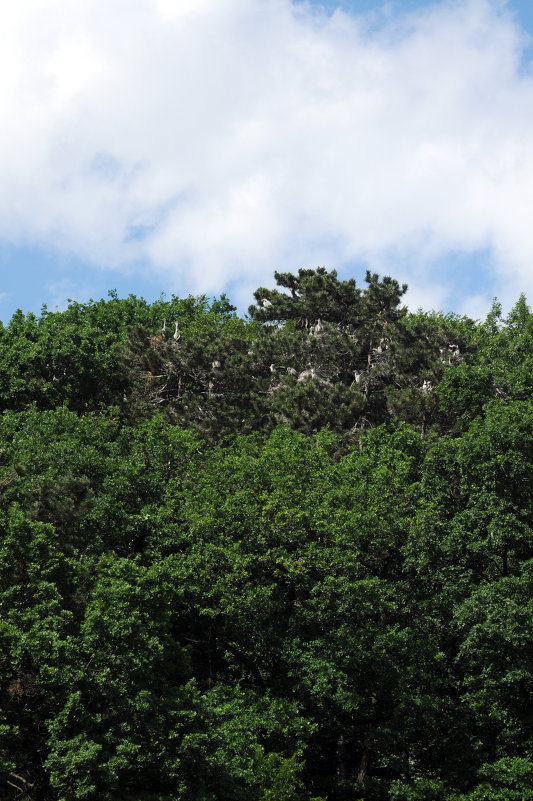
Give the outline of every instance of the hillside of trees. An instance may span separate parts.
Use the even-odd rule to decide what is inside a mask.
[[[226,297],[163,298],[151,304],[134,296],[71,304],[64,312],[18,313],[0,331],[0,798],[6,801],[529,801],[533,796],[533,316],[523,296],[505,318],[496,302],[483,323],[452,314],[408,312],[401,302],[406,286],[368,272],[363,288],[322,268],[274,275],[277,288],[258,288],[248,315],[241,318]]]

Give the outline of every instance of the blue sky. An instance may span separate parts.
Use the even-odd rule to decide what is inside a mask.
[[[0,150],[0,319],[7,322],[15,309],[65,308],[67,297],[83,301],[105,297],[109,288],[154,300],[162,294],[228,294],[244,311],[256,286],[272,284],[272,271],[322,265],[361,280],[367,267],[409,283],[408,304],[483,317],[497,294],[508,308],[522,290],[533,300],[533,77],[533,5],[520,0],[450,0],[446,2],[348,0],[313,2],[282,0],[142,0],[128,7],[118,0],[50,0],[45,7],[36,0],[25,0],[2,12],[0,106],[3,146]]]

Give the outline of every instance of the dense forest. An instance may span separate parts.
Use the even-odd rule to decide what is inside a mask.
[[[525,801],[533,798],[533,319],[523,296],[505,318],[496,302],[483,323],[452,314],[408,312],[401,302],[406,286],[368,272],[363,288],[322,268],[275,275],[277,289],[259,288],[248,315],[241,318],[226,297],[164,297],[150,304],[134,296],[70,304],[65,311],[18,312],[0,331],[0,798],[9,801]]]

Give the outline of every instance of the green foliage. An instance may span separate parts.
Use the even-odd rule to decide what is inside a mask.
[[[533,799],[533,627],[533,493],[532,316],[523,296],[505,319],[497,302],[484,323],[435,312],[410,314],[400,304],[406,287],[369,273],[363,288],[321,268],[276,274],[278,289],[258,289],[249,319],[240,319],[226,297],[145,300],[116,296],[35,317],[18,312],[0,334],[0,797],[9,801],[438,801]]]

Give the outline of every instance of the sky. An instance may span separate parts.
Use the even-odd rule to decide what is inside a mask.
[[[17,308],[38,313],[44,303],[51,310],[65,308],[69,298],[84,302],[106,296],[110,289],[155,300],[162,294],[226,294],[244,312],[256,287],[274,285],[273,270],[296,272],[301,267],[325,266],[362,283],[366,268],[408,283],[408,307],[451,311],[483,320],[495,295],[508,310],[523,291],[533,304],[533,6],[522,0],[378,0],[46,0],[23,0],[2,6],[0,30],[0,318],[6,323]]]

